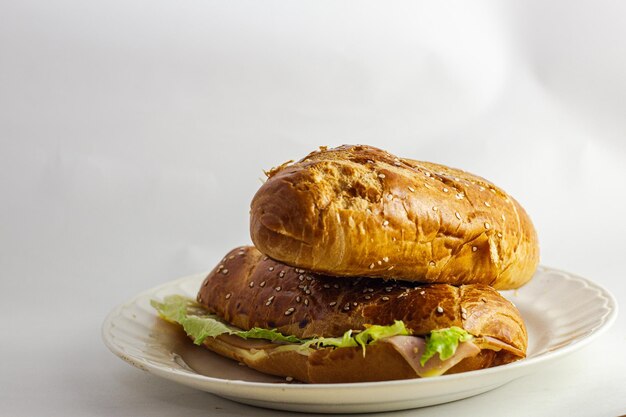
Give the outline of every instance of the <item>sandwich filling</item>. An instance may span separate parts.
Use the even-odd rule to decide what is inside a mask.
[[[441,375],[464,359],[478,354],[481,350],[473,341],[474,337],[464,330],[456,326],[431,331],[429,335],[421,336],[413,335],[402,321],[396,321],[391,325],[369,325],[363,330],[349,330],[339,337],[319,337],[307,339],[301,339],[293,335],[285,335],[274,329],[252,328],[248,330],[243,330],[226,323],[216,315],[210,313],[192,299],[178,295],[169,295],[161,301],[152,300],[151,304],[157,311],[160,317],[167,321],[181,325],[187,334],[197,345],[201,345],[208,338],[230,335],[247,340],[264,340],[270,342],[273,350],[295,351],[300,354],[307,355],[320,348],[360,348],[365,357],[368,344],[376,343],[388,343],[404,358],[420,377],[428,377]]]

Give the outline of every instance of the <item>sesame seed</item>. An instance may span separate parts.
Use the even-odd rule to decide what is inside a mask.
[[[242,256],[246,253],[242,251],[237,254],[240,256]]]
[[[296,297],[296,302],[300,303],[299,302],[301,301],[301,297],[299,296]]]
[[[374,289],[370,288],[368,288],[368,292],[370,292],[370,293],[374,292]]]
[[[368,300],[371,299],[371,295],[366,295],[364,298]]]
[[[330,285],[329,284],[325,284],[324,283],[323,288],[329,289],[330,287]]]
[[[467,314],[467,309],[463,307],[461,307],[461,312],[465,314]]]
[[[277,287],[275,287],[275,291],[279,292],[280,290],[281,292],[281,287],[279,286]]]
[[[338,290],[339,286],[338,284],[334,284],[333,286],[336,290],[337,288]]]
[[[304,301],[305,306],[308,306],[309,305],[309,301],[310,300],[306,299]]]
[[[284,314],[286,316],[290,315],[296,310],[292,307],[288,309],[287,309]]]
[[[332,302],[331,303],[330,301],[329,306],[331,306],[331,307],[336,305],[338,303],[334,301]]]
[[[284,277],[285,273],[285,271],[281,271],[279,274],[280,279],[281,278]]]
[[[254,287],[254,281],[251,281],[249,284],[250,289],[251,288]]]
[[[231,255],[231,257],[230,255],[228,259],[232,260],[233,259],[236,257],[233,255]]]
[[[462,313],[461,315],[462,319],[465,319],[463,320],[467,319],[467,313]]]
[[[221,273],[225,275],[228,274],[229,270],[225,268],[224,269],[223,268],[221,272],[223,272]]]
[[[380,173],[379,175],[378,173],[378,177],[382,179],[386,178],[385,177],[385,174]]]
[[[444,312],[444,309],[440,306],[438,306],[436,310],[438,314],[439,312],[440,314]]]
[[[485,229],[490,229],[491,226],[490,223],[486,222],[484,224]]]
[[[501,238],[503,237],[503,234],[500,232],[498,232],[497,235],[500,239]]]
[[[391,270],[396,266],[393,265],[388,268],[386,269],[390,271]]]
[[[448,193],[449,191],[449,189],[444,187],[443,190],[443,192]]]
[[[385,287],[385,291],[387,292],[391,292],[393,288],[391,287]]]
[[[353,306],[355,307],[359,304],[357,302],[353,302]]]
[[[291,382],[295,379],[292,377],[288,376],[284,379],[288,382]]]
[[[424,295],[425,293],[425,291],[420,291],[420,295]]]
[[[387,257],[383,257],[383,259],[381,259],[385,262],[388,262],[389,260],[389,258]]]
[[[425,172],[425,174],[428,178],[429,177],[431,176],[430,172]]]
[[[275,296],[271,296],[271,298],[270,296],[265,304],[267,306],[269,306],[272,302],[274,300]]]
[[[460,220],[461,220],[461,216],[459,212],[455,212],[455,216]]]
[[[437,264],[435,262],[431,260],[429,263],[430,266],[433,267]]]
[[[304,279],[304,275],[299,275],[298,279],[301,281],[305,280]]]
[[[386,220],[382,222],[383,226],[385,226],[389,225],[389,222],[390,221]]]
[[[489,202],[485,201],[484,204],[486,207],[491,207],[491,204]]]
[[[389,299],[389,297],[385,296],[383,296],[382,299],[384,301],[388,301]]]
[[[343,308],[343,310],[348,311],[350,308],[350,304],[348,303],[346,303]]]
[[[259,284],[260,287],[264,287],[266,285],[266,281],[264,281]]]
[[[305,290],[305,294],[310,295],[311,294],[311,290],[310,289],[306,289],[308,290]]]
[[[455,197],[457,198],[455,199],[462,200],[464,198],[464,194],[462,193],[457,193]]]
[[[472,252],[476,252],[478,249],[476,246],[472,246]]]
[[[479,190],[482,191],[486,190],[485,189],[485,187],[481,186],[479,186]]]
[[[374,263],[371,263],[369,267],[369,269],[373,269],[375,265]]]
[[[313,281],[313,277],[311,276],[306,276],[306,279],[309,281]]]
[[[397,166],[401,166],[401,163],[398,161],[394,161],[394,165]]]
[[[378,265],[382,265],[382,261],[380,260],[378,261],[377,262]]]
[[[432,209],[433,211],[437,211],[439,209],[435,206],[433,206]]]
[[[415,192],[415,189],[409,186],[408,188],[410,190],[408,191]]]
[[[231,293],[229,293],[225,295],[225,299],[230,299],[231,297]]]
[[[272,267],[271,265],[268,269],[269,271],[273,271],[274,269],[273,265]]]
[[[263,261],[267,261],[268,259],[268,258],[266,255],[263,259]]]

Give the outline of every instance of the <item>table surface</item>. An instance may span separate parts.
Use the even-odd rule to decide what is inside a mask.
[[[626,124],[624,120],[626,27],[623,23],[626,3],[601,0],[590,5],[556,0],[541,2],[459,2],[452,8],[445,2],[335,2],[115,0],[104,2],[26,0],[0,3],[0,374],[0,416],[188,416],[283,415],[275,411],[252,408],[169,382],[131,367],[107,350],[100,337],[101,323],[110,310],[140,292],[164,282],[211,268],[229,249],[248,242],[248,207],[265,169],[303,156],[320,145],[368,143],[400,155],[460,167],[492,180],[520,201],[532,218],[540,236],[542,263],[589,278],[612,291],[621,306],[626,306],[624,267],[626,224]],[[621,313],[611,330],[580,351],[486,394],[448,404],[392,414],[398,415],[616,416],[626,414],[626,317]]]

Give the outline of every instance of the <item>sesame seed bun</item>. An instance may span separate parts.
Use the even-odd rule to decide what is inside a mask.
[[[387,278],[458,285],[476,283],[486,284],[498,289],[518,288],[532,278],[539,261],[539,250],[537,236],[531,220],[517,201],[495,185],[480,177],[460,170],[432,163],[399,158],[372,146],[346,146],[328,150],[322,148],[292,165],[284,164],[268,172],[268,179],[257,192],[251,204],[251,237],[256,247],[265,254],[292,266],[334,276]]]

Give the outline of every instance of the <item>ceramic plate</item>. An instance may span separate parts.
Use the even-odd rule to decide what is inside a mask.
[[[458,374],[429,378],[385,382],[338,384],[311,384],[287,383],[285,379],[264,375],[193,344],[178,327],[162,322],[148,303],[152,298],[161,299],[168,294],[181,294],[194,297],[205,273],[175,280],[145,292],[112,311],[105,320],[102,331],[105,343],[111,351],[130,364],[155,375],[236,401],[262,407],[296,411],[330,413],[351,413],[389,411],[427,406],[465,398],[488,391],[541,368],[546,362],[555,360],[585,346],[609,327],[617,316],[617,303],[608,291],[586,279],[562,271],[541,267],[531,282],[519,290],[503,292],[519,309],[527,325],[529,337],[528,357],[524,360],[498,367]]]

